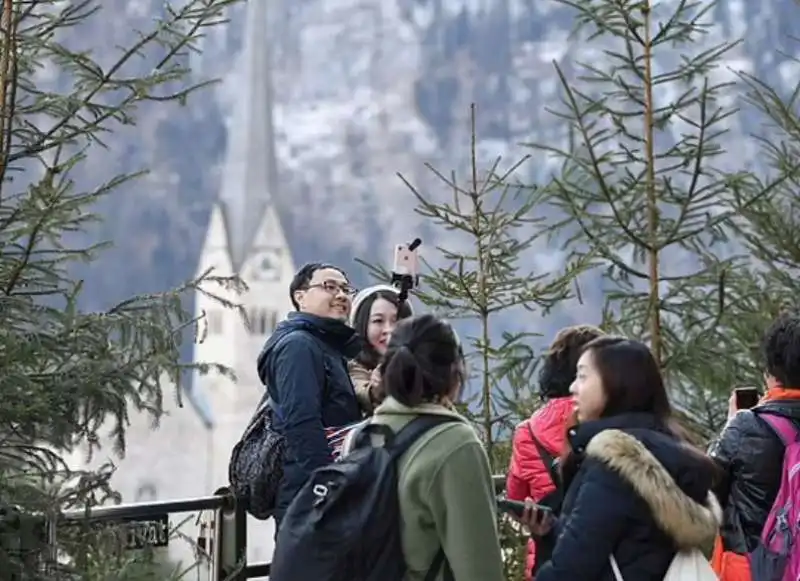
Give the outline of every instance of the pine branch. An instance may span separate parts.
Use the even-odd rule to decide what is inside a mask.
[[[546,242],[545,219],[540,210],[546,199],[543,190],[522,185],[514,176],[528,160],[528,155],[509,165],[496,158],[484,172],[478,159],[474,105],[471,112],[470,160],[466,183],[459,182],[454,171],[449,176],[433,167],[429,168],[449,191],[449,200],[441,201],[418,191],[410,182],[405,182],[416,199],[418,211],[447,242],[437,245],[435,258],[429,255],[418,298],[445,316],[461,320],[465,330],[471,381],[478,387],[465,413],[474,418],[484,439],[493,467],[498,470],[506,469],[496,451],[503,447],[498,438],[529,412],[532,399],[529,391],[537,360],[526,344],[532,333],[512,330],[515,318],[528,311],[544,315],[571,296],[574,278],[585,266],[585,259],[569,260],[562,273],[544,272],[524,266]],[[464,243],[453,243],[456,238]]]
[[[706,411],[726,399],[730,388],[754,367],[741,361],[738,340],[725,331],[738,324],[741,295],[761,283],[743,246],[743,216],[772,205],[791,178],[790,163],[760,175],[750,171],[727,171],[724,144],[739,111],[724,104],[735,87],[729,80],[719,80],[723,59],[740,41],[718,43],[705,40],[714,3],[684,0],[669,5],[637,0],[593,0],[586,2],[559,2],[574,11],[581,46],[597,47],[604,57],[576,63],[578,74],[569,79],[560,63],[554,66],[561,85],[561,105],[549,111],[563,123],[572,140],[565,145],[529,144],[536,150],[562,165],[546,188],[554,217],[549,224],[551,238],[564,246],[570,255],[591,262],[599,293],[594,299],[605,302],[603,320],[611,331],[648,341],[668,378],[676,405],[690,422],[717,421]],[[776,102],[763,94],[761,102]]]
[[[134,414],[149,416],[156,427],[163,412],[165,392],[172,391],[180,407],[184,372],[232,375],[231,370],[212,362],[182,363],[181,346],[186,339],[202,340],[203,320],[186,311],[184,300],[191,295],[205,294],[227,308],[242,308],[217,295],[215,289],[244,290],[240,280],[207,273],[176,288],[126,299],[103,311],[91,312],[79,308],[84,284],[72,274],[77,263],[93,261],[109,243],[80,244],[88,228],[101,219],[93,211],[99,199],[114,195],[119,186],[143,175],[143,171],[117,175],[100,184],[76,183],[75,172],[104,145],[103,138],[123,125],[135,123],[140,104],[178,102],[210,82],[189,83],[187,60],[207,28],[224,22],[224,11],[233,0],[193,0],[165,6],[164,16],[137,33],[131,45],[97,55],[73,47],[83,27],[103,27],[109,15],[97,1],[61,2],[54,0],[4,0],[0,17],[0,193],[0,309],[4,323],[0,331],[0,513],[0,530],[6,525],[4,509],[24,519],[52,516],[72,506],[89,507],[116,497],[109,480],[114,467],[107,464],[92,470],[77,470],[64,456],[78,448],[90,455],[107,442],[118,456],[124,456],[127,429]],[[0,533],[0,572],[19,571],[26,579],[48,581],[68,576],[107,581],[130,581],[140,578],[135,559],[123,562],[97,539],[65,537],[59,547],[73,558],[67,565],[49,561],[50,550],[33,532],[20,542],[37,548],[25,557],[5,544],[12,536]],[[40,73],[47,68],[58,80],[52,83]]]

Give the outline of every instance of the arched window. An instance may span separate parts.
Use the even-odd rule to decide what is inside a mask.
[[[254,308],[249,310],[248,309],[247,324],[248,331],[253,335],[262,336],[270,334],[275,328],[277,324],[277,312],[273,310],[264,308]]]

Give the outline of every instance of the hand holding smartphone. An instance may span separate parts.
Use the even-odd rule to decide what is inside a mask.
[[[419,259],[418,248],[421,242],[419,239],[415,239],[411,244],[399,244],[395,246],[395,250],[393,264],[392,272],[397,275],[402,276],[410,276],[416,278],[419,274]]]
[[[753,408],[759,403],[761,395],[758,389],[754,387],[741,387],[734,390],[736,410],[744,410]]]
[[[497,502],[498,510],[506,514],[508,514],[517,518],[522,518],[526,505],[524,502],[512,500],[502,497],[498,497]]]
[[[498,496],[497,501],[498,509],[502,512],[510,516],[528,528],[532,534],[539,536],[544,536],[549,532],[555,519],[555,515],[550,507],[533,503],[529,498],[526,502],[512,500]]]
[[[393,266],[391,276],[391,284],[399,289],[399,299],[401,303],[406,301],[409,292],[415,287],[419,285],[419,260],[418,249],[422,242],[420,238],[416,238],[409,244],[399,244],[395,246]]]

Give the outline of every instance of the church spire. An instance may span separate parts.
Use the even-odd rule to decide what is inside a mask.
[[[227,152],[221,186],[221,201],[225,208],[231,256],[234,268],[238,270],[247,254],[252,240],[266,209],[272,202],[277,187],[277,166],[273,125],[273,102],[272,69],[267,5],[269,0],[248,0],[245,17],[245,34],[241,57],[242,64],[239,85],[235,90],[234,109],[228,133]]]

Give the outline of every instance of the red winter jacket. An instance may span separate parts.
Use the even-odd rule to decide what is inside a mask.
[[[537,502],[555,490],[555,486],[546,467],[541,459],[530,434],[531,429],[541,444],[556,458],[560,456],[566,444],[567,423],[573,414],[573,401],[569,396],[550,400],[527,420],[523,421],[517,428],[514,435],[511,460],[506,485],[506,491],[509,499],[521,501],[528,497]],[[533,566],[535,562],[535,544],[529,540],[526,579],[530,579]]]

